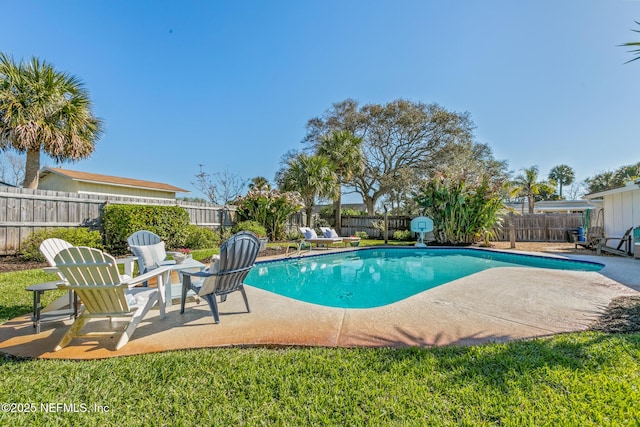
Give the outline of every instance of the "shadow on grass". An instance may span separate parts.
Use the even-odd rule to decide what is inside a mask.
[[[0,305],[0,324],[4,323],[10,320],[23,315],[30,313],[32,313],[33,309],[33,305],[18,305],[6,306]]]
[[[596,369],[601,366],[613,365],[626,358],[640,359],[640,333],[624,334],[609,334],[597,332],[581,332],[555,336],[551,337],[474,346],[455,345],[426,349],[415,347],[407,348],[379,349],[379,360],[391,359],[405,363],[409,360],[413,360],[419,365],[423,359],[430,359],[434,364],[435,369],[447,375],[452,382],[475,382],[479,384],[506,387],[517,377],[539,370],[560,368],[576,371],[589,368]]]

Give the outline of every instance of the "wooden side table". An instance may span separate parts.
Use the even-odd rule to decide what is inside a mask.
[[[58,289],[58,285],[61,281],[50,281],[28,286],[25,290],[33,292],[33,312],[32,319],[36,334],[40,333],[40,323],[47,321],[55,321],[67,318],[77,318],[78,312],[78,302],[77,295],[74,293],[69,295],[69,308],[54,310],[42,313],[41,300],[41,296],[44,292]]]

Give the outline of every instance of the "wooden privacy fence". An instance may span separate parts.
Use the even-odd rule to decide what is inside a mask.
[[[492,240],[503,241],[509,241],[509,217],[513,218],[516,241],[527,242],[567,242],[571,232],[582,225],[582,213],[576,213],[568,214],[556,213],[548,214],[529,214],[505,216],[503,222],[503,227]],[[374,227],[373,222],[385,220],[383,216],[342,216],[342,236],[351,235],[358,231],[365,231],[371,238],[383,238],[380,230]],[[406,216],[389,216],[389,237],[391,239],[395,230],[409,230],[412,217]]]
[[[583,214],[579,213],[564,214],[558,213],[550,213],[546,214],[537,214],[509,215],[504,218],[503,226],[495,240],[502,241],[509,241],[509,222],[511,217],[513,223],[513,229],[515,232],[515,240],[522,242],[568,242],[572,232],[582,225]]]
[[[42,229],[61,227],[67,228],[80,227],[87,227],[91,229],[99,229],[101,225],[101,216],[103,208],[107,203],[149,205],[182,206],[188,213],[192,224],[214,229],[219,228],[221,224],[231,226],[235,221],[236,212],[234,207],[226,207],[201,203],[186,202],[173,199],[149,199],[114,196],[81,194],[57,191],[39,190],[0,186],[0,255],[13,254],[20,251],[22,242],[30,233]]]
[[[375,227],[373,223],[382,223],[384,220],[384,216],[341,216],[341,229],[338,233],[342,236],[347,236],[352,235],[356,232],[365,231],[370,238],[383,238],[381,230]],[[407,216],[388,216],[388,237],[391,238],[396,230],[406,230],[410,229],[410,225],[411,217]]]

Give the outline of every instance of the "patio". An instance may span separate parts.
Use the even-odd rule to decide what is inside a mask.
[[[51,351],[67,329],[59,322],[44,323],[39,334],[34,334],[30,314],[13,319],[0,326],[0,351],[19,357],[73,359],[93,359],[190,348],[237,346],[283,346],[370,347],[464,345],[525,339],[588,329],[614,297],[640,295],[640,264],[637,260],[586,255],[566,255],[567,257],[600,262],[607,265],[599,272],[586,272],[539,270],[533,276],[529,268],[502,268],[489,270],[451,282],[390,305],[372,309],[336,309],[301,302],[247,286],[252,312],[246,314],[241,294],[233,294],[221,306],[221,324],[215,325],[206,303],[188,302],[185,314],[180,314],[176,301],[167,311],[167,317],[160,321],[157,307],[151,310],[136,330],[128,344],[115,352],[110,339],[94,340],[77,340],[58,352]]]

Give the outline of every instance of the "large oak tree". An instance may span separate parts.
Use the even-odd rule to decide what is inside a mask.
[[[374,213],[376,204],[381,197],[398,191],[399,177],[404,176],[410,171],[417,176],[426,176],[437,166],[436,160],[440,152],[451,144],[471,141],[473,125],[468,114],[451,112],[436,104],[427,104],[400,99],[384,104],[368,104],[361,106],[354,100],[349,99],[335,104],[321,116],[308,121],[305,142],[313,147],[318,147],[323,138],[335,131],[347,131],[362,139],[362,150],[364,157],[363,172],[354,175],[346,184],[354,188],[361,196],[370,214]]]

